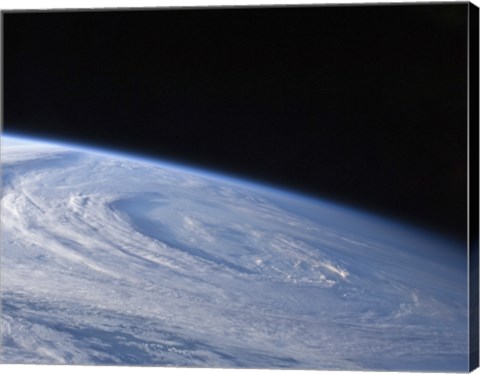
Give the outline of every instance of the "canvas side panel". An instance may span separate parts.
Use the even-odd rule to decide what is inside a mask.
[[[470,287],[469,302],[470,309],[469,322],[469,367],[471,371],[475,370],[479,364],[479,253],[479,144],[479,10],[475,5],[469,4],[469,87],[469,198],[469,283]]]

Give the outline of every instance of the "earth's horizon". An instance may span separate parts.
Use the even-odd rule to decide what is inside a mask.
[[[2,135],[2,177],[1,243],[2,363],[94,364],[157,366],[340,370],[449,371],[468,371],[468,315],[466,261],[460,254],[461,245],[435,234],[354,209],[287,191],[181,166],[132,157],[49,142]]]

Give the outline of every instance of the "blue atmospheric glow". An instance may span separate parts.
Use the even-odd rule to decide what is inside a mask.
[[[331,200],[327,201],[318,197],[259,182],[246,180],[236,176],[223,174],[211,170],[207,171],[196,167],[165,160],[161,160],[151,157],[137,155],[112,149],[101,149],[94,147],[67,142],[13,134],[3,132],[2,138],[7,141],[16,141],[35,144],[41,143],[89,153],[105,157],[110,157],[142,163],[178,171],[179,170],[201,177],[254,190],[260,193],[265,197],[275,197],[302,204],[304,210],[312,209],[316,210],[320,209],[324,215],[333,215],[338,219],[345,221],[351,230],[361,232],[375,232],[378,237],[388,242],[389,238],[397,238],[402,237],[407,248],[410,242],[413,246],[418,245],[419,240],[434,243],[436,249],[459,248],[462,244],[457,241],[438,233],[390,218],[383,217],[377,214],[356,208],[346,206]]]
[[[468,356],[468,279],[466,258],[461,245],[429,232],[356,208],[289,190],[175,162],[60,141],[8,135],[1,138],[3,163],[2,232],[2,316],[4,343],[0,361],[7,363],[105,364],[192,367],[259,367],[263,368],[381,370],[392,368],[400,370],[465,370]]]

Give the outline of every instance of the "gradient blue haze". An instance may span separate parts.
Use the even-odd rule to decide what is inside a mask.
[[[176,164],[82,146],[15,137],[2,136],[2,227],[1,280],[2,302],[2,363],[46,363],[321,369],[364,370],[467,371],[467,294],[466,263],[459,243],[424,230],[358,210],[284,190]]]

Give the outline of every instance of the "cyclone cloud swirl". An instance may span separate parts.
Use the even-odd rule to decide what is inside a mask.
[[[415,250],[436,245],[433,239],[421,238],[416,249],[400,235],[386,240],[376,238],[376,232],[353,232],[319,204],[310,208],[316,213],[303,214],[303,204],[268,191],[169,167],[48,144],[6,139],[2,145],[1,262],[2,344],[1,361],[7,363],[115,364],[202,367],[233,367],[371,370],[467,370],[467,312],[466,291],[462,271],[440,261],[442,256],[427,259]]]

